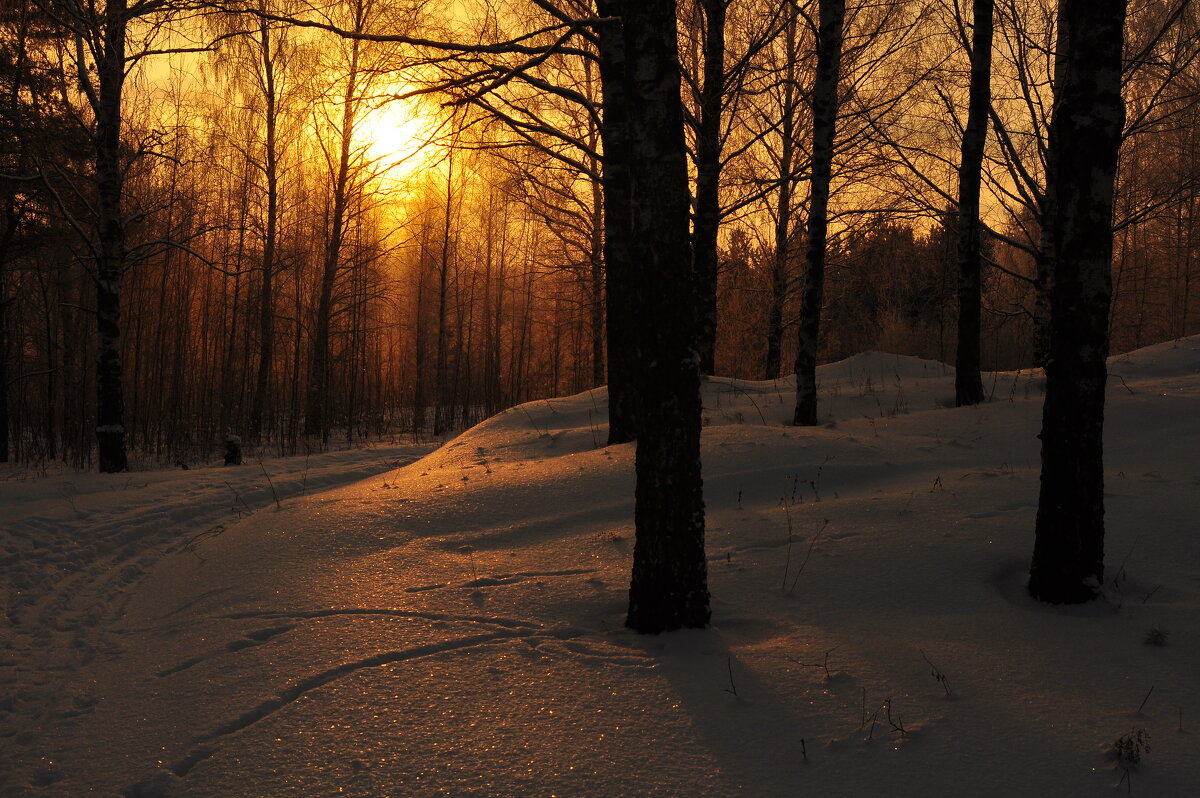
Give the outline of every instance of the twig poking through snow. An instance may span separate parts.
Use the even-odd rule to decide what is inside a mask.
[[[785,512],[787,524],[787,540],[786,549],[785,568],[781,584],[781,591],[786,590],[787,586],[791,557],[793,538],[793,525],[789,507],[781,498],[781,506]],[[739,505],[740,503],[740,490],[739,492]]]
[[[277,510],[281,508],[280,500],[270,476],[265,467],[265,465],[261,459],[259,463],[262,470],[267,480],[276,504]]]
[[[478,587],[479,582],[473,556],[473,547],[468,545],[469,546],[463,546],[461,550],[468,554],[469,561],[472,577],[472,585]]]
[[[925,661],[931,668],[931,674],[943,687],[947,697],[951,697],[951,690],[948,685],[948,680],[946,676],[928,657],[923,650],[919,649],[921,655]]]
[[[540,436],[545,436],[549,434],[543,431],[529,412],[524,405],[518,405],[518,407],[526,416],[530,423],[538,434]]]
[[[898,732],[902,737],[906,737],[907,731],[903,726],[902,717],[898,715],[895,721],[893,721],[891,712],[892,704],[892,698],[890,697],[885,700],[884,706],[886,710],[886,718],[893,731]]]
[[[1110,373],[1110,376],[1116,377],[1121,383],[1124,388],[1132,395],[1136,393],[1126,382],[1124,378],[1120,375]]]
[[[732,673],[731,658],[727,656],[727,668],[730,685],[730,688],[725,688],[725,692],[730,693],[738,698],[738,694]]]
[[[810,546],[793,579],[788,592],[791,594],[794,590],[812,554],[816,544],[824,530],[829,526],[829,519],[824,519],[822,525],[813,536]]]
[[[235,503],[241,503],[241,504],[245,509],[247,514],[254,512],[241,497],[237,490],[227,481],[224,482],[233,493],[235,498]],[[236,510],[236,504],[235,505]]]
[[[1139,706],[1137,711],[1135,714],[1141,713],[1142,710],[1146,704],[1155,687],[1152,685],[1144,698]]]
[[[816,663],[805,663],[791,657],[786,658],[802,667],[821,668],[825,671],[825,679],[831,680],[833,675],[828,665],[830,654],[837,649],[835,648],[826,651],[822,662]],[[865,694],[864,701],[865,703]]]

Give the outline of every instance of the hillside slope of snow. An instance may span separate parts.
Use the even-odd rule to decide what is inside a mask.
[[[384,471],[416,453],[397,450],[337,464],[299,489],[297,464],[266,464],[291,475],[275,482],[279,505],[247,466],[237,484],[226,470],[77,479],[93,488],[67,496],[61,478],[0,482],[9,603],[0,646],[0,793],[11,795],[122,794],[133,796],[289,795],[1094,796],[1131,785],[1134,795],[1186,795],[1200,782],[1200,538],[1195,531],[1200,508],[1200,342],[1191,338],[1114,359],[1107,430],[1109,590],[1105,601],[1074,608],[1040,606],[1023,592],[1037,498],[1040,373],[988,374],[989,404],[953,410],[953,370],[913,358],[869,353],[820,369],[822,427],[791,428],[792,383],[707,380],[703,447],[713,628],[644,638],[622,628],[632,548],[632,445],[606,447],[604,391],[520,406],[490,419],[406,468]],[[381,473],[344,485],[373,458]],[[239,520],[229,514],[234,493],[246,500]],[[1125,736],[1128,759],[1114,759],[1113,743]]]

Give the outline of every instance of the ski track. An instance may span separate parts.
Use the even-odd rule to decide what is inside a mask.
[[[118,655],[121,645],[108,627],[123,614],[138,585],[164,555],[188,549],[204,537],[222,532],[228,523],[276,506],[276,502],[309,495],[395,470],[418,460],[429,448],[416,446],[358,452],[353,462],[345,462],[345,453],[291,458],[238,468],[210,468],[128,475],[121,484],[122,475],[79,475],[65,480],[59,490],[36,501],[28,516],[0,519],[0,598],[5,602],[0,621],[8,638],[6,647],[37,663],[36,670],[73,671],[92,662],[99,655]],[[57,690],[24,688],[41,694],[42,712],[61,718],[66,697]],[[20,674],[7,675],[0,669],[0,684],[16,692]]]
[[[252,726],[291,704],[306,694],[360,670],[478,647],[496,642],[533,635],[532,628],[506,632],[493,632],[401,650],[384,652],[333,667],[310,676],[211,731],[192,741],[198,745],[172,766],[172,770],[178,777],[184,777],[198,764],[216,753],[216,749],[205,744],[215,742]]]
[[[608,650],[586,639],[588,632],[569,626],[546,628],[534,624],[508,619],[377,609],[353,609],[289,613],[234,613],[220,617],[232,620],[279,618],[311,619],[341,616],[377,615],[500,627],[493,631],[402,649],[382,652],[341,664],[310,675],[209,731],[192,739],[192,747],[169,767],[177,778],[185,778],[196,766],[218,754],[222,740],[245,730],[285,709],[306,695],[363,670],[475,649],[516,640],[524,640],[532,647],[596,664],[626,668],[646,669],[656,667],[652,658],[628,649]],[[260,629],[245,636],[246,646],[234,648],[232,643],[210,657],[258,644],[294,629],[294,624]],[[208,657],[195,657],[156,675],[163,677],[184,671]],[[153,784],[152,778],[139,781],[121,792],[127,796],[141,795]]]

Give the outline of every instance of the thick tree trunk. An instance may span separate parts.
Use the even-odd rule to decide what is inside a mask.
[[[629,203],[623,205],[606,202],[609,217],[621,219],[631,232],[631,262],[638,264],[637,278],[627,281],[635,315],[652,320],[636,343],[636,375],[641,398],[636,460],[636,538],[627,625],[643,634],[706,625],[710,616],[704,548],[704,514],[700,465],[700,372],[695,346],[698,312],[689,248],[689,198],[676,34],[675,3],[671,0],[626,1],[622,10],[625,51],[630,57],[622,88],[630,122]]]
[[[719,265],[718,242],[720,219],[719,189],[721,168],[721,130],[724,99],[726,0],[701,0],[704,16],[704,63],[696,147],[696,164],[697,168],[693,252],[700,315],[697,346],[702,374],[714,374],[717,325],[717,286]]]
[[[838,87],[846,0],[820,0],[816,82],[814,87],[812,104],[813,126],[812,172],[806,253],[807,269],[804,283],[795,370],[797,378],[797,396],[793,423],[798,426],[817,424],[816,367],[823,296],[828,222],[827,217],[838,105]]]
[[[609,446],[635,440],[638,427],[638,398],[632,371],[639,319],[633,311],[630,298],[632,265],[630,251],[629,214],[612,213],[613,208],[628,208],[630,201],[630,154],[629,113],[623,85],[626,68],[625,42],[622,24],[606,23],[598,27],[600,72],[603,97],[603,121],[601,133],[604,150],[602,180],[605,211],[604,218],[605,302],[609,412]],[[597,9],[602,17],[620,17],[623,0],[597,0]]]
[[[1052,310],[1052,331],[1041,437],[1042,470],[1034,552],[1028,589],[1034,597],[1047,602],[1080,602],[1092,599],[1103,580],[1104,519],[1102,442],[1111,285],[1112,221],[1115,170],[1124,120],[1121,86],[1125,0],[1059,0],[1059,20],[1065,44],[1056,94],[1057,103],[1050,134],[1055,198],[1053,229],[1056,255]]]
[[[990,103],[991,56],[993,32],[993,0],[973,0],[973,27],[968,117],[962,142],[959,177],[958,272],[959,311],[957,337],[955,393],[957,407],[979,404],[984,399],[981,375],[981,244],[980,191]]]

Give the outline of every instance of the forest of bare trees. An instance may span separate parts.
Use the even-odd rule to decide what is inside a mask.
[[[620,142],[602,125],[618,100],[606,87],[604,47],[610,3],[585,0],[340,0],[328,3],[255,0],[8,0],[0,14],[0,459],[116,470],[139,464],[213,461],[229,433],[266,452],[293,453],[385,436],[444,434],[519,402],[611,384],[618,403],[628,363],[608,354],[645,321],[620,317],[628,287],[607,266],[636,256],[604,211],[606,193],[630,190]],[[1056,0],[801,0],[682,0],[677,17],[700,367],[704,372],[767,380],[874,347],[961,364],[960,297],[978,288],[976,365],[983,370],[1037,366],[1047,357],[1054,268],[1051,120],[1060,37]],[[1129,4],[1121,91],[1126,104],[1113,217],[1111,347],[1116,352],[1199,331],[1200,262],[1200,13],[1189,0],[1137,0]],[[993,15],[987,39],[973,18]],[[972,55],[990,46],[990,65]]]

